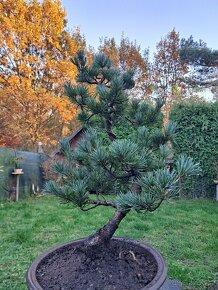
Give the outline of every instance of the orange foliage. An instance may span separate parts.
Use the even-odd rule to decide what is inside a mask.
[[[135,79],[135,87],[131,92],[131,96],[134,96],[144,98],[151,94],[149,79],[148,65],[147,52],[142,53],[139,45],[135,42],[130,41],[129,38],[122,36],[119,46],[116,42],[114,38],[105,38],[101,40],[101,44],[98,50],[103,53],[111,59],[114,66],[123,72],[127,70],[134,70],[135,74],[134,81]]]
[[[75,118],[77,111],[67,98],[63,97],[63,86],[66,81],[73,80],[76,74],[76,70],[74,66],[70,61],[70,57],[75,55],[76,51],[85,45],[78,30],[72,36],[65,30],[66,20],[65,11],[62,9],[60,0],[45,0],[41,3],[37,0],[26,1],[24,0],[0,0],[0,117],[0,122],[5,125],[0,127],[0,145],[11,145],[7,139],[9,135],[14,136],[18,146],[24,149],[33,149],[39,141],[49,145],[56,143],[62,134],[70,124],[71,120]],[[4,132],[9,131],[13,134],[3,134],[3,128],[4,126]]]
[[[168,33],[166,37],[162,39],[157,45],[157,51],[154,56],[153,73],[152,75],[153,79],[153,85],[155,94],[160,96],[165,102],[164,110],[165,116],[165,123],[169,119],[169,115],[172,103],[182,98],[186,97],[189,93],[188,89],[187,87],[187,91],[185,85],[182,81],[185,75],[188,71],[188,66],[181,61],[179,51],[180,46],[180,42],[179,33],[174,30]]]

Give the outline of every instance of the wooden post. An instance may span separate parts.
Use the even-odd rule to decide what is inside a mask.
[[[16,182],[16,201],[18,201],[19,195],[19,175],[17,175],[16,178],[17,179]]]
[[[216,185],[216,201],[218,201],[218,182]]]
[[[217,179],[215,180],[214,181],[216,188],[216,201],[218,201],[218,180]]]
[[[19,181],[20,175],[24,173],[24,172],[21,171],[23,170],[16,171],[15,169],[15,171],[11,173],[14,175],[16,175],[16,201],[18,201],[19,197]]]

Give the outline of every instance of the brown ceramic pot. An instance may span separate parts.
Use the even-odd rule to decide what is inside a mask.
[[[149,246],[142,242],[116,237],[111,239],[120,243],[126,243],[133,247],[139,247],[153,257],[155,262],[157,266],[157,271],[155,276],[151,282],[140,290],[158,290],[162,286],[166,279],[167,275],[167,267],[162,257],[157,250]],[[74,246],[78,247],[80,244],[82,245],[85,239],[81,239],[65,243],[55,247],[48,250],[37,258],[28,269],[26,277],[27,285],[29,290],[47,290],[42,288],[37,280],[37,276],[36,273],[38,268],[48,257],[52,256],[55,252],[59,252],[61,250],[66,247],[70,247]]]

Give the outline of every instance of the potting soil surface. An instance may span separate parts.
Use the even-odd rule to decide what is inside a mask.
[[[39,266],[37,270],[37,280],[43,289],[48,290],[52,289],[53,290],[138,290],[150,283],[153,279],[157,271],[157,264],[152,255],[147,252],[147,253],[138,246],[118,243],[115,241],[111,241],[110,244],[105,247],[84,251],[77,247],[67,246],[49,255]]]

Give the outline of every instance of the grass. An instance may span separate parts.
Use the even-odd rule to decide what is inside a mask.
[[[165,204],[155,212],[151,214],[138,214],[130,213],[122,223],[116,235],[130,238],[143,240],[160,251],[168,265],[170,279],[178,279],[182,281],[183,285],[183,290],[202,290],[207,289],[207,285],[218,282],[218,203],[210,200],[183,200]],[[73,209],[68,205],[59,203],[57,199],[53,197],[43,197],[35,199],[28,199],[20,201],[16,203],[0,203],[0,290],[21,290],[26,289],[25,282],[25,273],[28,267],[35,257],[40,254],[48,248],[62,242],[87,236],[104,224],[113,213],[113,209],[103,208],[97,208],[92,211],[84,213],[77,209]]]

